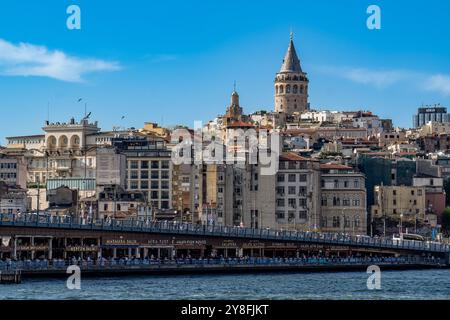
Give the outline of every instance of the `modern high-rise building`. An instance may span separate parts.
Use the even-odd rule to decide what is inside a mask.
[[[276,75],[275,80],[275,112],[285,113],[287,115],[291,115],[294,113],[300,113],[306,110],[309,110],[308,97],[308,87],[309,81],[306,73],[302,71],[301,65],[294,46],[292,32],[291,35],[289,45],[280,70]]]
[[[417,114],[413,116],[413,127],[418,128],[430,122],[434,122],[443,123],[449,122],[449,117],[447,113],[447,108],[439,106],[441,104],[436,104],[438,105],[423,107],[419,108]]]

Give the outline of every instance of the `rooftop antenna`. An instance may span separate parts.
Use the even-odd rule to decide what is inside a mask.
[[[234,80],[234,82],[233,87],[235,93],[236,91],[236,80]]]
[[[48,102],[47,105],[47,121],[50,122],[50,102]]]

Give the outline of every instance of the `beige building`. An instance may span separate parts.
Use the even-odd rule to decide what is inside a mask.
[[[154,135],[165,138],[169,136],[170,132],[167,128],[159,127],[160,126],[156,123],[150,122],[145,122],[144,125],[145,126],[141,129],[140,130],[141,133],[147,134]]]
[[[402,216],[403,221],[412,221],[416,218],[419,220],[424,221],[425,217],[426,201],[425,196],[425,187],[397,186],[375,186],[374,193],[374,198],[375,204],[371,207],[372,218],[382,218],[386,217],[395,221],[400,221],[400,214]]]
[[[322,164],[321,167],[321,230],[327,232],[340,232],[352,234],[367,234],[367,218],[366,199],[365,176],[361,173],[357,172],[351,167],[339,164]]]
[[[442,122],[437,122],[429,121],[419,129],[419,135],[421,136],[434,135],[445,134],[449,134],[450,132],[450,122],[446,122],[440,123]]]

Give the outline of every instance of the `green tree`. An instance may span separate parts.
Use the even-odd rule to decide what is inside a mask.
[[[445,179],[444,181],[444,185],[443,185],[446,195],[446,206],[450,206],[450,179]]]
[[[444,231],[448,234],[450,230],[450,207],[447,207],[444,211],[442,215],[442,227],[443,231]]]

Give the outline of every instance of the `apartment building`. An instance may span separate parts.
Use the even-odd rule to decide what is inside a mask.
[[[145,137],[139,136],[133,136],[126,138],[119,138],[113,139],[112,145],[117,148],[119,152],[126,156],[126,190],[136,192],[138,191],[143,193],[152,210],[165,210],[172,209],[172,171],[171,152],[166,148],[165,141],[161,138],[154,136],[149,136]]]
[[[321,173],[321,230],[327,232],[339,232],[355,234],[367,234],[367,212],[366,197],[365,178],[364,174],[355,171],[352,167],[340,164],[327,163],[320,165]]]
[[[278,227],[285,229],[305,230],[318,228],[320,220],[320,204],[318,195],[320,194],[320,168],[318,162],[309,158],[305,158],[290,152],[281,154],[279,161],[279,168],[276,177],[276,198],[275,203],[276,223]]]
[[[371,207],[372,218],[388,218],[395,221],[400,221],[400,217],[405,221],[410,221],[416,219],[423,221],[425,220],[426,198],[425,187],[413,186],[375,186],[374,191],[374,196],[375,204]]]

